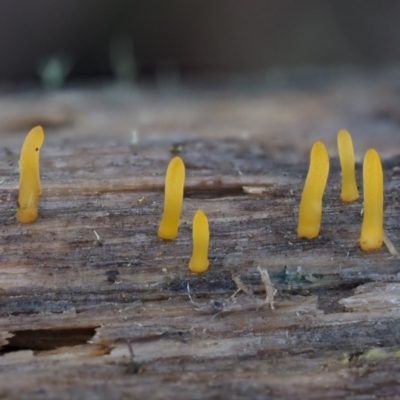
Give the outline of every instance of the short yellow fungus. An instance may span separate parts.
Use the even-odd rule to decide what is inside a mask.
[[[367,251],[375,250],[381,247],[383,242],[383,203],[384,199],[383,190],[383,174],[382,167],[379,155],[375,149],[369,149],[364,157],[363,168],[363,181],[364,203],[364,207],[362,227],[360,241],[360,246],[362,250]]]
[[[319,233],[322,213],[322,200],[329,172],[329,158],[327,150],[325,146],[322,142],[318,141],[313,144],[311,152],[309,169],[304,188],[301,197],[299,210],[298,233],[298,237],[302,238],[303,237],[310,239],[317,237]]]
[[[201,273],[206,272],[209,266],[208,254],[209,242],[209,229],[208,220],[204,212],[199,209],[196,213],[193,219],[192,235],[193,241],[193,251],[192,256],[189,263],[189,270],[194,273]]]
[[[30,131],[26,137],[21,149],[19,164],[20,173],[19,192],[17,207],[17,220],[22,223],[32,223],[37,219],[38,213],[38,199],[41,192],[39,157],[40,149],[44,140],[44,134],[42,126],[37,126]]]
[[[172,240],[176,238],[178,231],[183,199],[185,175],[185,167],[182,159],[178,156],[172,159],[169,164],[167,169],[165,183],[165,191],[164,210],[158,231],[158,237],[168,240]]]
[[[341,193],[341,200],[345,202],[351,202],[356,200],[359,198],[359,194],[356,181],[355,168],[355,161],[353,145],[351,136],[349,132],[343,129],[339,131],[337,139],[338,148],[340,161],[342,174]]]

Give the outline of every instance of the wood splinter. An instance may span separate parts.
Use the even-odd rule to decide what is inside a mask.
[[[265,304],[269,304],[271,309],[273,310],[275,309],[274,304],[274,298],[276,295],[278,291],[273,285],[270,279],[269,274],[267,269],[263,269],[258,266],[257,269],[260,274],[262,281],[264,284],[266,292],[266,295]]]

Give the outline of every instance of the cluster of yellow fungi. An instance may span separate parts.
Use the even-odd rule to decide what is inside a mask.
[[[178,156],[172,159],[169,164],[167,169],[165,183],[165,191],[164,210],[158,231],[158,237],[167,240],[172,240],[176,238],[178,233],[180,217],[183,203],[184,186],[185,178],[185,167],[182,159]],[[189,270],[194,273],[202,273],[207,271],[209,264],[208,258],[209,236],[209,229],[207,217],[203,211],[198,209],[193,219],[192,229],[193,245],[193,252],[189,264]]]
[[[313,239],[319,235],[322,213],[322,201],[329,173],[329,156],[325,145],[318,140],[313,146],[311,152],[309,169],[300,202],[297,234],[301,238]],[[381,248],[383,241],[383,175],[381,162],[378,153],[373,149],[369,149],[365,156],[363,166],[364,209],[360,243],[361,250],[369,251]],[[37,126],[29,132],[22,146],[19,164],[20,172],[19,194],[17,205],[17,220],[22,223],[33,223],[38,217],[38,201],[41,191],[39,160],[40,149],[44,140],[43,127]],[[158,237],[167,240],[173,240],[177,237],[183,201],[185,177],[185,166],[182,159],[178,155],[170,161],[167,169],[165,181],[165,197],[163,214],[158,231]],[[359,198],[355,172],[355,159],[351,135],[345,130],[340,130],[338,134],[338,149],[342,174],[341,189],[341,201],[346,202],[352,202]],[[192,227],[193,250],[189,265],[189,270],[194,273],[202,273],[208,270],[209,227],[207,218],[204,212],[199,209],[194,215]]]
[[[380,158],[375,149],[369,149],[364,157],[363,168],[364,210],[360,241],[361,250],[368,251],[376,250],[381,247],[383,242],[383,173]],[[300,202],[298,224],[298,237],[312,239],[318,236],[320,230],[322,211],[322,200],[329,172],[329,156],[325,146],[322,142],[317,141],[313,146],[311,152],[309,169]],[[351,135],[345,130],[340,130],[337,139],[342,176],[341,185],[341,201],[346,202],[352,202],[358,199],[359,195],[356,181],[354,152]]]

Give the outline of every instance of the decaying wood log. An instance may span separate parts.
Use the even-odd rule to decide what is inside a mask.
[[[394,398],[400,395],[400,336],[400,262],[385,247],[373,253],[362,252],[358,245],[361,223],[362,199],[352,204],[340,202],[340,173],[338,159],[333,159],[326,193],[321,234],[316,240],[301,240],[296,237],[297,210],[307,168],[306,159],[297,163],[267,156],[262,147],[244,140],[224,140],[193,137],[179,142],[187,176],[181,226],[177,240],[171,242],[159,240],[156,234],[163,208],[163,178],[176,139],[142,138],[134,145],[121,138],[96,140],[76,137],[72,139],[50,138],[43,147],[41,157],[42,192],[39,219],[31,225],[19,225],[15,221],[19,148],[16,138],[1,150],[0,165],[1,270],[0,281],[0,396],[6,398],[126,398],[144,395],[154,398],[287,398],[294,399],[345,398]],[[192,274],[187,270],[191,251],[191,221],[197,208],[203,208],[209,219],[211,235],[209,272],[199,275]],[[395,246],[400,246],[398,191],[399,181],[398,158],[385,159],[385,230]],[[275,289],[274,310],[265,302],[266,292],[260,270],[266,270]],[[357,180],[361,182],[361,165],[357,165]]]

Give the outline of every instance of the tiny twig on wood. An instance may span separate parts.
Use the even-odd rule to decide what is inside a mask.
[[[269,304],[271,309],[273,310],[274,308],[274,298],[278,291],[273,286],[268,273],[267,269],[263,269],[258,266],[257,269],[259,272],[261,276],[261,278],[265,286],[266,294],[265,304]]]

